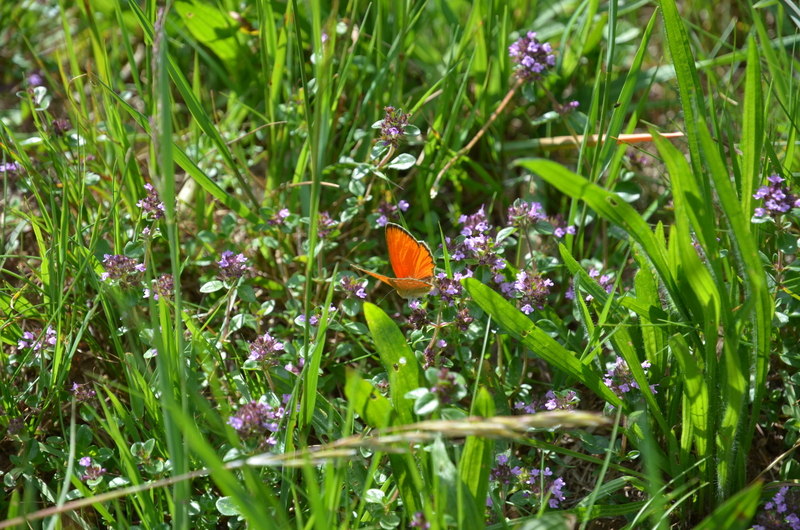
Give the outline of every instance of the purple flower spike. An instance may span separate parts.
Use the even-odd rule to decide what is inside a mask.
[[[536,38],[536,32],[528,32],[526,36],[520,38],[513,44],[509,48],[509,56],[516,65],[515,73],[518,78],[528,81],[539,80],[548,68],[555,65],[555,58],[552,54],[552,46],[548,43],[540,43]]]

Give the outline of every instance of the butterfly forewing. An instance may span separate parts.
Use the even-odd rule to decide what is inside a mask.
[[[427,279],[432,277],[434,268],[433,257],[427,245],[418,241],[408,232],[397,224],[389,223],[386,227],[386,237],[391,265],[395,274],[398,279]]]

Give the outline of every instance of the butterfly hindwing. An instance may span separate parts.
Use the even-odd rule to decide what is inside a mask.
[[[418,241],[407,231],[398,225],[390,223],[386,225],[386,237],[389,253],[390,262],[397,278],[418,279],[427,279],[433,276],[434,263],[431,251],[425,243]]]

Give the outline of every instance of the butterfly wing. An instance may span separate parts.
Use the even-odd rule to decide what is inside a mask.
[[[398,279],[409,279],[430,281],[433,277],[434,263],[432,254],[427,244],[417,240],[406,230],[400,226],[389,222],[386,226],[386,237],[391,265],[395,274]]]
[[[394,279],[380,274],[375,273],[354,265],[352,267],[370,275],[385,283],[389,284],[390,286],[394,287],[393,283]]]
[[[403,278],[397,279],[389,279],[389,283],[403,299],[409,299],[420,298],[430,293],[434,286],[430,283],[425,281],[415,279]]]

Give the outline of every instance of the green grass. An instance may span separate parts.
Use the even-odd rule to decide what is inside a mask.
[[[777,212],[762,196],[795,192],[800,171],[800,14],[791,2],[506,0],[441,2],[175,1],[2,2],[0,5],[0,226],[0,479],[0,528],[420,528],[749,528],[776,515],[766,502],[800,506],[800,395],[800,269],[797,265],[800,208]],[[349,265],[391,275],[382,224],[399,223],[432,248],[438,272],[430,295],[413,305]],[[553,62],[540,75],[522,79],[508,48],[529,31],[552,46]],[[409,113],[405,130],[392,137],[385,107]],[[651,140],[626,146],[614,140],[627,133],[652,133]]]

